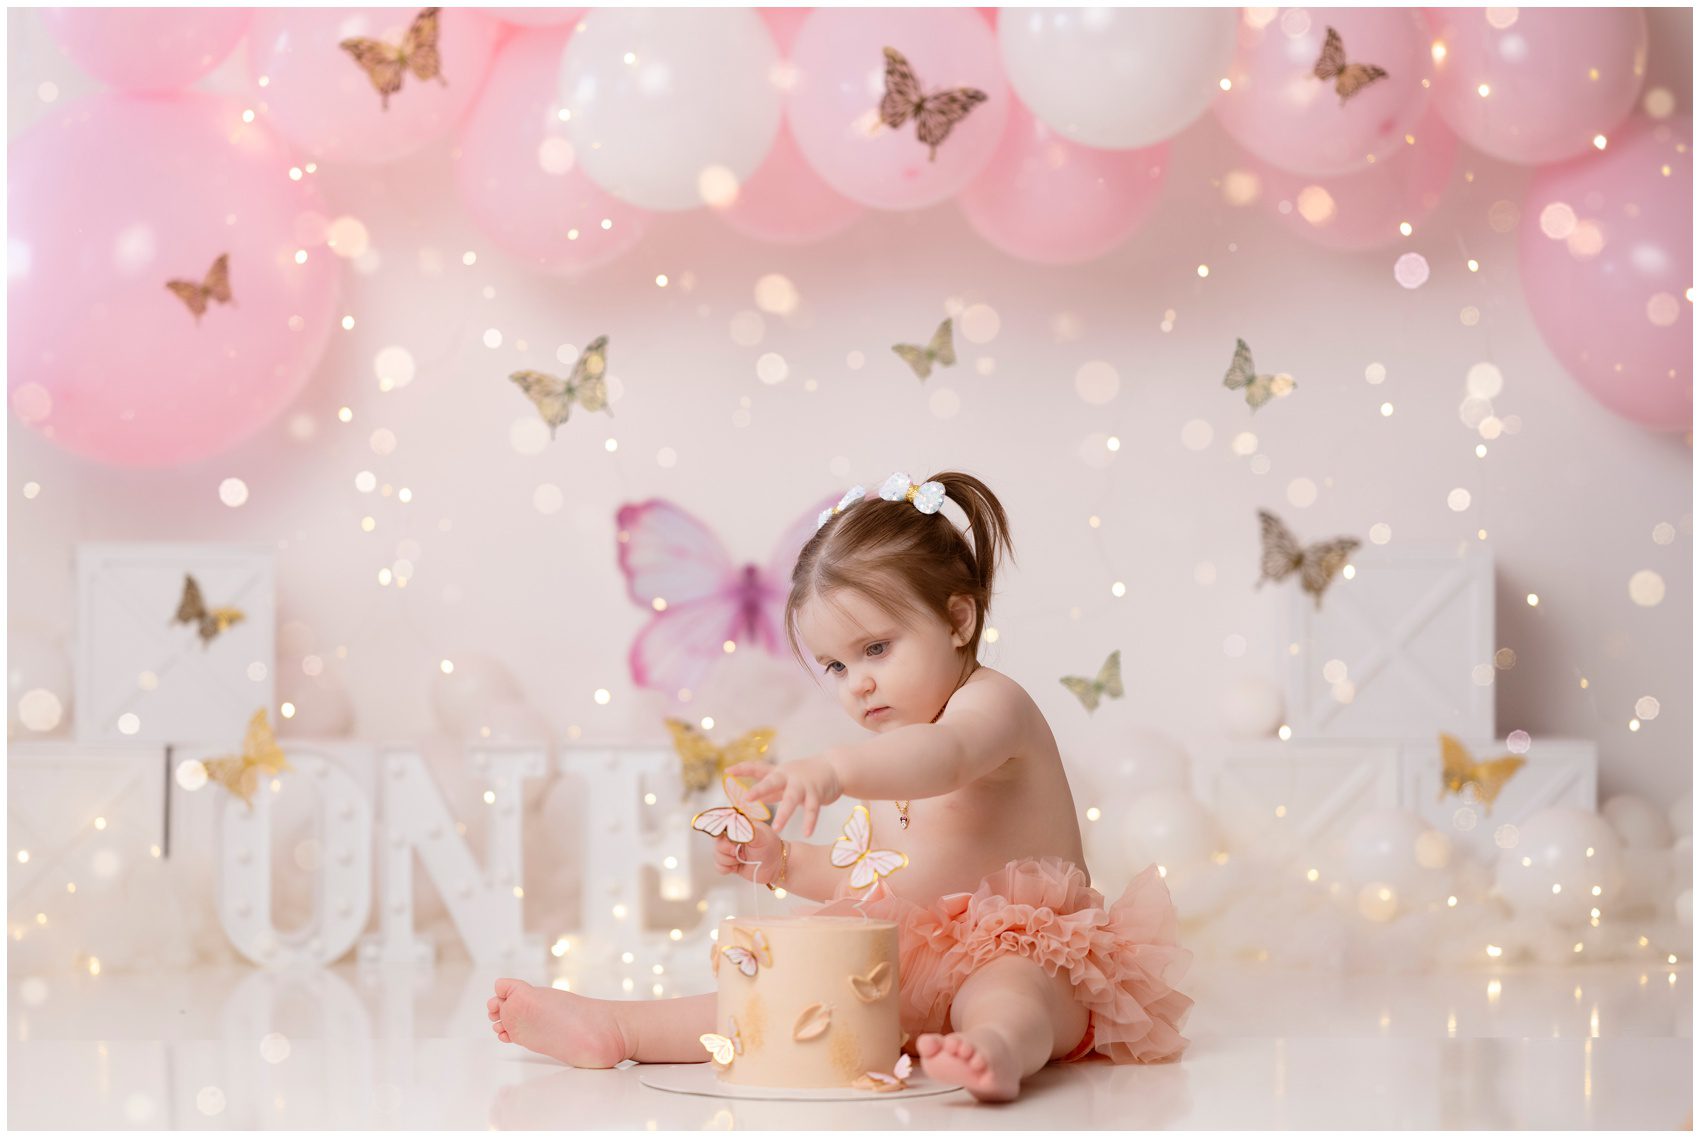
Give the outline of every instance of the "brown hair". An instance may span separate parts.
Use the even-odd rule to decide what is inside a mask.
[[[963,657],[963,680],[973,669],[991,598],[994,574],[1002,552],[1014,559],[1006,510],[983,482],[965,473],[946,471],[925,479],[943,484],[947,498],[966,514],[973,542],[941,511],[929,516],[905,500],[889,501],[874,496],[831,516],[802,548],[794,569],[784,617],[786,634],[798,663],[809,666],[800,649],[796,629],[796,613],[811,595],[826,598],[841,589],[853,589],[899,621],[928,612],[950,627],[949,597],[966,594],[976,607],[970,639],[958,651]]]

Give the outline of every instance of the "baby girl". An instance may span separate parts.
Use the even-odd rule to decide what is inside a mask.
[[[869,500],[857,486],[822,518],[794,568],[785,621],[794,652],[801,639],[844,711],[873,735],[855,744],[773,766],[747,763],[727,773],[752,779],[751,798],[776,804],[771,825],[757,822],[755,839],[737,846],[723,834],[714,839],[717,868],[824,903],[808,912],[857,913],[898,922],[901,1022],[927,1075],[993,1102],[1014,1099],[1023,1080],[1052,1061],[1070,1062],[1098,1053],[1120,1063],[1174,1059],[1188,1044],[1180,1032],[1193,1001],[1170,986],[1190,965],[1191,951],[1176,945],[1172,900],[1155,864],[1141,871],[1112,905],[1088,881],[1075,807],[1053,735],[1035,702],[1016,681],[976,661],[999,553],[1011,550],[1005,510],[981,480],[947,471],[917,486],[897,473]],[[488,1009],[497,1035],[575,1066],[707,1060],[698,1036],[715,1030],[715,994],[654,1001],[601,1001],[503,978]],[[901,852],[869,889],[851,890],[847,872],[830,864],[830,844],[785,840],[779,834],[794,817],[812,837],[821,808],[845,796],[865,802],[877,849]],[[940,510],[946,498],[964,510],[973,544]]]

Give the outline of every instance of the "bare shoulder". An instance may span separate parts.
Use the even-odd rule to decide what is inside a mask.
[[[1022,686],[1007,675],[982,665],[964,683],[952,697],[941,716],[941,721],[956,716],[980,719],[994,725],[1007,738],[1018,740],[1017,746],[1024,751],[1033,737],[1033,723],[1039,712],[1036,704]]]

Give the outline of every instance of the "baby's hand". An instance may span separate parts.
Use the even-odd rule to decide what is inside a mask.
[[[756,835],[750,842],[742,844],[734,843],[723,833],[714,838],[714,853],[716,870],[722,874],[735,874],[759,884],[769,884],[781,871],[782,840],[771,826],[755,819],[750,819]]]
[[[752,800],[778,803],[772,822],[773,829],[781,830],[794,813],[800,810],[804,823],[803,836],[812,836],[821,807],[832,803],[842,796],[842,788],[832,764],[824,757],[809,757],[773,765],[743,762],[727,769],[727,775],[757,778],[747,793]]]

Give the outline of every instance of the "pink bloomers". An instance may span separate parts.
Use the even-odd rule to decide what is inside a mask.
[[[924,908],[877,886],[868,898],[840,897],[815,912],[856,913],[899,923],[901,1023],[912,1039],[922,1033],[948,1031],[951,1000],[972,972],[998,955],[1015,954],[1036,960],[1049,976],[1067,970],[1078,1002],[1090,1012],[1085,1036],[1068,1061],[1099,1053],[1118,1063],[1165,1061],[1177,1057],[1189,1042],[1180,1033],[1194,1000],[1171,987],[1188,969],[1193,953],[1175,943],[1176,917],[1170,894],[1155,864],[1138,873],[1117,902],[1108,906],[1080,867],[1058,857],[1018,859],[982,880],[973,893],[953,893]]]

